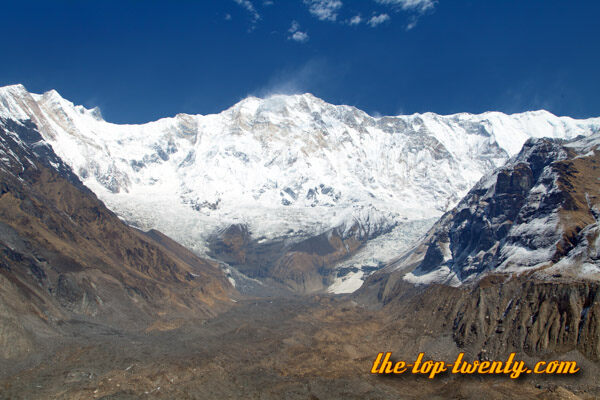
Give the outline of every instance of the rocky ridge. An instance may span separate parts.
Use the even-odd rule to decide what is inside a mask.
[[[235,291],[217,265],[200,258],[159,232],[143,232],[127,226],[114,214],[106,208],[44,141],[33,124],[0,119],[0,345],[0,358],[18,359],[35,352],[39,345],[49,339],[67,335],[74,324],[89,324],[98,330],[122,329],[136,331],[147,329],[168,329],[182,319],[206,319],[228,308]]]

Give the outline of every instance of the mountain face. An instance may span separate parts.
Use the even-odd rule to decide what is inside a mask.
[[[529,139],[519,154],[509,160],[507,164],[482,178],[457,206],[443,216],[433,227],[424,239],[408,252],[386,268],[386,272],[402,274],[404,280],[417,284],[441,283],[456,286],[479,279],[486,273],[518,274],[533,271],[538,278],[554,278],[567,277],[597,280],[600,276],[600,255],[598,251],[598,221],[600,202],[600,135],[594,135],[569,141],[545,139]]]
[[[141,125],[115,125],[103,120],[98,110],[73,105],[53,90],[42,95],[28,93],[23,86],[0,87],[0,116],[36,124],[45,141],[90,189],[127,223],[145,230],[157,228],[191,249],[223,261],[250,278],[267,279],[300,292],[326,291],[347,292],[357,289],[364,277],[417,240],[439,216],[453,207],[483,175],[504,164],[531,137],[571,138],[600,131],[600,118],[581,121],[553,115],[543,111],[511,115],[494,113],[441,116],[432,113],[375,118],[353,107],[330,105],[311,95],[275,96],[266,99],[248,98],[217,115],[180,115]]]
[[[368,278],[356,296],[364,301],[384,304],[391,314],[404,314],[407,319],[424,320],[418,314],[429,316],[430,321],[422,321],[427,331],[449,330],[457,346],[474,353],[481,359],[489,359],[515,351],[535,356],[576,352],[596,362],[600,359],[600,301],[598,281],[600,277],[600,248],[598,219],[600,208],[600,133],[571,140],[529,139],[520,152],[501,167],[483,177],[455,207],[440,218],[421,241],[391,263]]]
[[[206,318],[228,307],[234,289],[218,266],[197,256],[157,231],[145,233],[126,225],[102,204],[45,142],[32,122],[20,123],[0,118],[0,345],[0,358],[17,358],[32,351],[48,337],[67,334],[71,323],[104,324],[126,330],[158,329],[178,318]]]

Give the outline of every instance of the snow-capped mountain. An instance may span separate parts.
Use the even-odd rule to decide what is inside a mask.
[[[235,223],[247,226],[252,241],[259,244],[277,241],[296,242],[337,229],[341,236],[356,235],[366,240],[378,240],[376,255],[368,245],[360,247],[356,255],[345,266],[375,265],[397,254],[428,229],[428,223],[455,205],[484,174],[504,164],[531,137],[571,138],[600,131],[600,119],[576,120],[540,111],[509,115],[496,112],[442,116],[430,113],[388,117],[373,117],[354,107],[331,105],[311,95],[278,95],[263,99],[251,97],[216,115],[189,115],[183,114],[140,125],[118,125],[104,121],[98,109],[89,110],[65,100],[54,90],[41,95],[29,93],[21,84],[0,88],[0,118],[33,122],[53,149],[98,196],[125,221],[143,229],[157,228],[199,253],[207,253],[209,239]],[[334,283],[344,291],[356,290],[356,284],[344,286],[344,275]]]
[[[399,278],[414,284],[443,284],[455,286],[478,281],[489,273],[510,275],[529,274],[540,280],[573,279],[584,279],[597,281],[600,277],[600,243],[599,239],[600,197],[600,173],[597,168],[600,158],[600,134],[596,134],[568,141],[545,139],[531,139],[526,142],[521,152],[512,158],[503,166],[483,177],[455,207],[441,218],[421,241],[380,272],[381,276],[394,275],[390,282],[398,282]]]

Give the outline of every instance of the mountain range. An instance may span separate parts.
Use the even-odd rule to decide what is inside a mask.
[[[452,209],[480,178],[514,157],[530,137],[569,139],[600,131],[600,119],[576,120],[540,111],[509,115],[496,112],[442,116],[431,113],[376,118],[354,107],[329,104],[311,95],[277,95],[262,100],[251,96],[217,115],[181,115],[140,125],[118,125],[104,121],[99,110],[75,105],[52,90],[41,95],[29,93],[22,85],[0,88],[0,117],[22,124],[28,121],[36,126],[43,139],[88,187],[127,224],[143,230],[158,229],[200,255],[219,261],[241,288],[257,279],[300,292],[329,291],[340,293],[355,291],[367,275],[410,247],[444,213]]]

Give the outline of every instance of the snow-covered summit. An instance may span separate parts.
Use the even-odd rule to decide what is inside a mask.
[[[376,221],[380,225],[399,226],[408,221],[436,217],[453,206],[484,174],[501,165],[518,151],[529,137],[571,138],[600,130],[600,119],[576,120],[540,111],[509,115],[493,112],[476,115],[464,113],[446,116],[430,113],[401,116],[373,117],[355,107],[329,104],[309,94],[273,96],[263,99],[250,96],[217,115],[179,115],[140,125],[119,125],[103,121],[99,110],[89,110],[65,100],[54,90],[41,95],[31,94],[21,85],[0,88],[0,117],[21,120],[31,119],[54,150],[105,203],[125,220],[142,228],[157,228],[198,251],[203,251],[206,236],[232,223],[246,223],[256,239],[267,240],[295,235],[304,236],[321,233],[354,220]],[[406,245],[390,240],[390,252]]]

